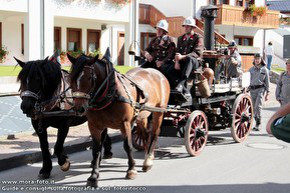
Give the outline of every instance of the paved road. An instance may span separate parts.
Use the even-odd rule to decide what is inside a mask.
[[[210,139],[202,154],[198,157],[189,157],[183,145],[183,140],[179,138],[160,138],[153,169],[146,174],[141,171],[144,154],[141,152],[135,152],[135,156],[137,163],[138,177],[134,180],[126,180],[124,179],[127,168],[127,159],[121,143],[117,143],[113,145],[114,158],[110,160],[103,160],[101,170],[99,185],[101,188],[102,192],[138,192],[130,190],[125,191],[124,188],[138,188],[139,192],[161,192],[171,193],[175,192],[182,193],[188,192],[209,193],[286,193],[290,192],[290,154],[289,149],[290,145],[267,135],[265,131],[256,132],[252,132],[246,142],[239,144],[233,142],[229,129],[226,130],[210,132]],[[72,163],[70,171],[66,172],[61,172],[54,158],[54,167],[52,173],[52,180],[50,185],[43,185],[38,181],[31,181],[36,179],[41,163],[33,164],[5,171],[0,173],[0,192],[4,192],[8,188],[40,188],[47,188],[51,187],[55,188],[78,188],[83,189],[91,170],[89,167],[91,158],[91,151],[86,151],[70,155],[70,159]],[[274,100],[264,107],[263,114],[262,125],[264,129],[267,120],[277,109],[277,105]],[[20,185],[19,183],[34,183],[39,185]],[[12,185],[7,185],[8,181],[11,183],[18,183],[18,186]],[[30,181],[14,182],[14,180],[30,180]],[[26,192],[36,192],[31,189]],[[56,191],[45,191],[48,192],[58,192]],[[24,192],[20,190],[16,192]]]
[[[242,193],[285,193],[290,191],[290,161],[289,144],[279,141],[272,137],[268,137],[264,131],[256,132],[252,132],[247,141],[240,144],[234,143],[230,135],[230,130],[223,130],[221,131],[215,131],[210,133],[210,139],[203,153],[198,157],[189,157],[183,145],[183,140],[179,138],[161,138],[159,142],[159,147],[156,153],[156,157],[155,164],[152,170],[147,173],[142,173],[143,152],[138,152],[134,153],[137,163],[138,177],[134,180],[125,180],[124,178],[127,167],[127,160],[122,147],[122,143],[117,143],[113,145],[114,158],[110,160],[104,160],[102,164],[99,184],[103,191],[101,192],[138,192],[136,191],[120,191],[121,188],[139,188],[140,191],[145,189],[145,192],[184,192],[233,193],[237,192]],[[52,174],[52,178],[54,181],[50,184],[54,187],[62,186],[79,186],[84,187],[90,172],[89,163],[90,165],[91,155],[90,151],[86,151],[70,155],[72,166],[69,172],[62,172],[56,164],[56,160],[54,160],[54,168]],[[36,163],[0,173],[1,186],[9,187],[3,184],[4,180],[35,180],[41,165],[40,163]],[[264,110],[264,114],[271,114],[270,112],[276,109],[271,109],[268,113]],[[28,187],[23,185],[17,187]],[[29,187],[35,187],[34,184]]]
[[[30,118],[27,118],[22,112],[20,108],[21,100],[19,96],[0,96],[0,136],[8,135],[10,134],[14,134],[27,131],[32,131],[33,129],[32,125],[31,124]]]

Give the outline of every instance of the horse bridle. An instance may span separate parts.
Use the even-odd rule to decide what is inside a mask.
[[[94,67],[92,66],[84,66],[84,68],[88,68],[90,70],[92,79],[92,85],[91,90],[87,93],[89,94],[82,92],[78,91],[74,92],[72,92],[72,98],[84,99],[89,100],[91,99],[91,96],[95,88],[96,84],[97,77],[96,76],[94,72]]]
[[[39,97],[40,92],[40,90],[37,94],[29,90],[24,90],[26,91],[22,91],[20,94],[21,99],[23,99],[23,97],[30,97],[36,99],[36,101],[39,101],[41,97],[40,95]]]

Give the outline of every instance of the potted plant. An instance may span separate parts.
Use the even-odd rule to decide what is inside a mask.
[[[125,6],[127,4],[131,2],[131,0],[110,0],[112,3],[119,7]]]
[[[9,50],[8,52],[7,47],[3,46],[1,47],[0,48],[0,63],[3,63],[4,62],[6,58],[9,53]]]
[[[82,50],[78,49],[77,51],[68,51],[66,52],[72,56],[72,57],[76,58],[80,56],[80,55],[84,53]]]
[[[265,15],[267,11],[267,8],[265,7],[257,7],[253,4],[251,5],[244,10],[245,15],[255,17],[260,16],[260,17]]]

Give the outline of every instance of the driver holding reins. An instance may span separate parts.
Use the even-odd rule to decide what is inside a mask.
[[[175,44],[172,38],[168,34],[168,22],[165,20],[160,20],[157,24],[155,28],[157,29],[157,36],[151,40],[148,47],[144,50],[146,51],[141,51],[143,56],[147,59],[147,60],[148,61],[141,65],[142,68],[154,68],[160,70],[162,73],[171,63],[172,65],[175,54]]]

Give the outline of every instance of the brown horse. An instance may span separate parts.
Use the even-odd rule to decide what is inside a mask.
[[[146,106],[155,107],[166,108],[169,99],[170,91],[170,87],[168,81],[162,73],[154,69],[149,69],[135,68],[127,72],[126,76],[122,75],[115,71],[111,62],[108,50],[103,59],[99,60],[97,55],[94,59],[82,55],[76,59],[68,55],[68,57],[72,63],[71,74],[71,83],[76,110],[82,113],[86,112],[90,132],[97,145],[97,154],[94,154],[93,159],[95,162],[91,175],[87,180],[87,186],[91,186],[96,187],[99,175],[99,164],[101,144],[101,135],[103,130],[107,127],[120,130],[124,139],[124,148],[127,154],[129,167],[126,176],[127,179],[134,179],[137,174],[135,167],[135,162],[132,153],[131,129],[135,121],[137,128],[145,132],[149,125],[151,126],[152,135],[145,151],[145,160],[143,164],[143,170],[146,171],[152,168],[154,156],[154,148],[160,131],[160,127],[163,119],[163,112],[151,112],[144,110],[138,110],[138,104],[146,104]],[[148,97],[145,96],[148,92]]]

